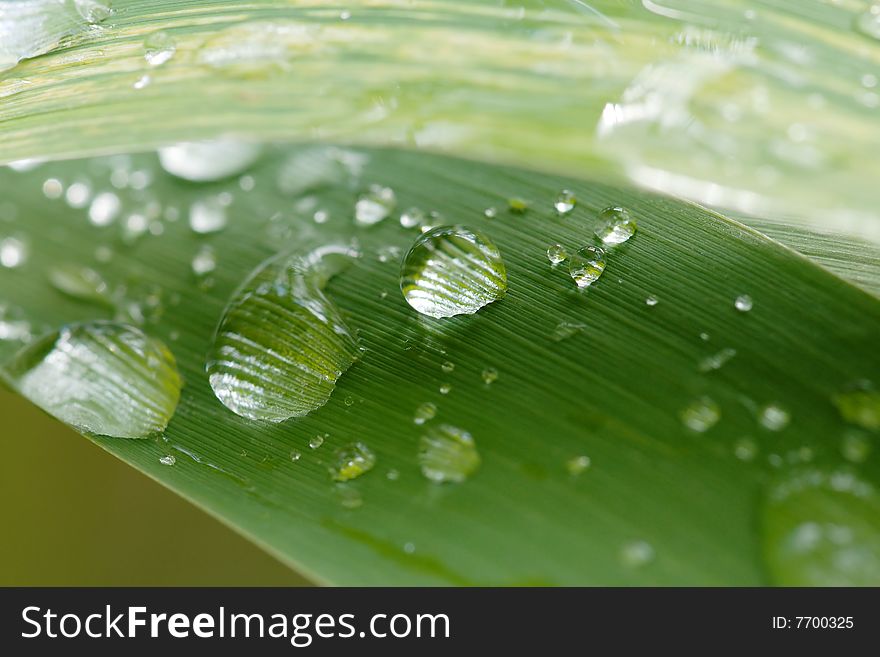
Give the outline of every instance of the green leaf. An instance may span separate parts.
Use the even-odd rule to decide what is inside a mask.
[[[690,204],[620,187],[449,158],[391,150],[369,150],[361,176],[287,197],[275,181],[292,152],[275,149],[251,169],[253,191],[243,191],[237,180],[195,185],[165,175],[153,155],[45,164],[29,172],[0,171],[5,196],[3,232],[30,246],[25,262],[0,272],[0,296],[24,309],[35,333],[71,322],[110,317],[106,305],[76,300],[50,286],[50,269],[67,261],[94,269],[114,292],[120,312],[170,347],[184,380],[180,404],[162,438],[135,441],[92,436],[96,443],[177,491],[318,581],[342,584],[754,584],[813,582],[815,572],[843,581],[832,541],[808,560],[780,570],[778,543],[807,520],[788,507],[766,511],[779,480],[806,467],[829,479],[843,467],[859,482],[856,502],[832,489],[826,506],[820,490],[809,493],[814,508],[846,508],[839,521],[876,546],[876,488],[880,483],[877,456],[842,448],[851,432],[831,400],[859,380],[880,381],[880,301],[746,227]],[[302,417],[273,425],[232,414],[213,394],[205,369],[215,329],[233,292],[259,264],[276,252],[356,238],[363,257],[329,280],[323,292],[358,335],[364,353],[339,379],[326,405]],[[505,260],[508,294],[472,315],[436,320],[416,314],[399,291],[399,260],[420,233],[400,226],[396,214],[370,228],[355,228],[353,216],[357,193],[373,182],[394,189],[399,210],[413,206],[443,214],[430,222],[468,225],[492,238]],[[603,207],[624,206],[639,226],[634,238],[607,252],[605,273],[583,292],[577,290],[564,264],[551,267],[545,249],[558,242],[570,253],[592,242]],[[434,483],[421,474],[420,448],[441,424],[470,434],[480,461],[462,483]],[[45,180],[88,181],[94,194],[139,171],[146,189],[120,189],[123,211],[115,223],[101,228],[89,224],[88,211],[39,194]],[[186,224],[190,204],[229,192],[226,230],[198,236]],[[344,483],[333,482],[336,452],[361,442],[377,460],[371,469]],[[707,397],[721,416],[701,433],[687,428],[678,415]],[[560,217],[551,205],[563,188],[573,190],[579,202],[572,214]],[[215,271],[194,275],[191,260],[208,245],[216,257]],[[298,150],[301,169],[315,169],[328,159],[321,149]],[[860,553],[865,573],[877,573],[877,554]],[[513,196],[530,202],[524,214],[507,212]],[[141,237],[132,234],[131,215],[148,218]],[[754,301],[749,313],[733,307],[740,294]],[[424,403],[436,404],[436,417],[425,420]],[[719,367],[700,365],[724,350]],[[16,345],[3,342],[7,359]],[[173,467],[159,460],[175,454]]]

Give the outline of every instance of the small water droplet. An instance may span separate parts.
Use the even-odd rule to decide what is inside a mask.
[[[355,221],[357,225],[366,227],[376,224],[388,217],[396,206],[396,195],[391,188],[376,184],[372,184],[358,199],[355,206]]]
[[[494,207],[487,207],[483,213],[486,219],[494,219],[497,215],[497,209]]]
[[[114,221],[118,215],[121,209],[121,202],[118,196],[112,192],[103,192],[96,195],[92,201],[89,210],[89,218],[92,225],[101,227],[108,225]]]
[[[160,457],[159,460],[160,463],[167,466],[172,466],[176,464],[176,457],[173,455],[165,455],[167,456]]]
[[[563,246],[559,244],[553,244],[548,247],[546,252],[548,260],[554,265],[556,265],[566,260],[568,256],[567,252]]]
[[[439,483],[447,482],[462,483],[478,469],[481,460],[472,437],[468,432],[450,425],[441,425],[429,429],[427,433],[421,437],[418,459],[423,475],[431,481]]]
[[[439,388],[439,393],[445,395],[452,391],[452,386],[447,383],[443,383]]]
[[[150,66],[157,67],[169,61],[174,55],[176,51],[176,44],[174,40],[167,32],[159,31],[148,36],[144,41],[145,59]]]
[[[845,421],[871,431],[880,430],[880,394],[869,381],[858,381],[850,386],[845,390],[832,396],[832,402],[839,412],[841,416]]]
[[[643,540],[635,540],[629,542],[622,546],[620,553],[620,558],[621,562],[625,567],[632,568],[640,568],[645,566],[654,560],[655,556],[655,552],[652,546],[647,542]]]
[[[555,328],[550,337],[554,342],[559,342],[569,338],[581,332],[587,328],[586,324],[563,321],[559,323]]]
[[[42,185],[42,191],[45,197],[49,199],[57,199],[61,197],[64,189],[61,181],[56,178],[47,178]]]
[[[510,213],[522,215],[526,213],[530,206],[529,201],[518,197],[513,197],[508,200],[508,209]]]
[[[738,439],[734,445],[734,453],[737,458],[743,461],[752,461],[758,455],[758,444],[751,438],[745,437]]]
[[[395,469],[391,469],[386,472],[386,478],[390,481],[396,481],[399,479],[400,475],[399,471]]]
[[[601,223],[595,233],[597,238],[606,246],[613,246],[621,244],[629,240],[637,232],[637,226],[627,210],[618,206],[613,206],[604,209],[599,215]]]
[[[217,265],[217,257],[213,248],[207,245],[203,245],[195,254],[191,262],[191,267],[194,274],[199,277],[205,276],[214,271]]]
[[[750,311],[753,307],[753,302],[752,298],[748,295],[743,294],[737,297],[734,303],[736,310],[742,312],[746,312]]]
[[[107,306],[114,306],[110,293],[110,289],[108,285],[98,272],[90,268],[70,263],[64,263],[52,267],[49,271],[48,277],[51,285],[60,292],[75,299]]]
[[[23,311],[19,308],[0,301],[0,341],[16,341],[27,342],[31,340],[32,336],[32,328]]]
[[[9,269],[13,269],[23,266],[27,261],[29,254],[29,249],[28,244],[24,238],[10,236],[0,240],[0,266]]]
[[[710,339],[710,335],[705,332],[701,332],[699,338],[704,341],[709,341]]]
[[[486,385],[490,385],[495,382],[499,378],[499,374],[497,369],[491,367],[487,367],[481,372],[481,377],[483,381]]]
[[[400,215],[400,225],[405,228],[415,228],[424,224],[426,216],[422,210],[416,207],[409,208]]]
[[[19,354],[7,369],[10,379],[21,394],[52,415],[82,431],[100,435],[127,438],[144,438],[165,429],[178,403],[182,382],[172,355],[160,340],[149,337],[134,327],[114,322],[93,322],[68,325],[32,344]]]
[[[159,149],[158,155],[161,166],[168,173],[176,177],[193,182],[205,182],[221,180],[241,173],[255,163],[262,153],[262,147],[258,144],[222,139],[213,141],[185,142]]]
[[[291,461],[295,462],[299,461],[302,457],[302,453],[298,450],[292,450],[289,455]]]
[[[445,361],[441,366],[441,370],[445,373],[449,373],[453,372],[455,368],[455,364],[450,361]]]
[[[225,207],[217,197],[210,197],[195,202],[191,205],[189,215],[189,221],[190,227],[195,233],[202,234],[208,234],[221,231],[227,226],[227,217]]]
[[[403,548],[405,553],[409,554],[413,554],[414,553],[416,549],[415,544],[411,542],[408,542],[404,544]]]
[[[421,425],[435,417],[437,412],[437,406],[431,402],[426,402],[417,407],[413,420],[416,425]]]
[[[332,478],[336,481],[343,482],[356,478],[370,470],[375,466],[377,460],[375,455],[363,442],[355,442],[337,450],[335,454],[335,461],[330,470]]]
[[[686,427],[693,431],[702,433],[713,427],[719,420],[721,416],[720,406],[709,397],[703,396],[693,401],[681,411],[679,415],[682,422]]]
[[[646,305],[650,307],[655,307],[658,303],[658,299],[652,295],[648,296],[645,300]]]
[[[569,265],[569,272],[571,277],[579,288],[585,288],[591,285],[600,278],[606,267],[606,263],[604,251],[601,248],[593,246],[587,246],[580,249],[571,257]]]
[[[338,486],[338,493],[341,505],[345,508],[351,510],[359,508],[363,505],[363,498],[361,494],[357,489],[346,486]]]
[[[737,354],[736,350],[732,348],[724,348],[719,351],[701,360],[698,366],[698,371],[705,373],[719,369],[723,366]]]
[[[404,258],[400,275],[400,286],[407,303],[420,313],[437,318],[449,317],[462,314],[473,314],[486,305],[503,297],[507,287],[506,271],[500,252],[487,236],[463,226],[440,226],[419,236]]]
[[[88,204],[91,197],[91,188],[89,184],[84,182],[75,182],[68,187],[65,194],[65,200],[70,207],[78,209],[84,207]]]
[[[583,455],[579,455],[574,457],[573,457],[566,462],[566,469],[571,476],[576,476],[581,474],[591,466],[591,460],[589,456]]]
[[[325,440],[330,435],[326,434],[317,434],[310,439],[309,444],[310,449],[317,449],[323,444]]]
[[[770,431],[780,431],[787,427],[790,421],[790,414],[787,410],[777,403],[769,403],[758,411],[758,419],[761,426]]]
[[[574,193],[570,190],[564,188],[557,196],[554,202],[554,207],[558,214],[562,216],[570,214],[574,209],[577,203],[577,199]]]
[[[145,73],[132,83],[132,87],[136,90],[141,90],[147,87],[151,84],[152,80],[151,76]]]
[[[790,471],[770,486],[765,496],[762,517],[763,557],[773,585],[790,586],[880,586],[880,498],[872,484],[846,469],[835,470],[805,469],[798,468]]]

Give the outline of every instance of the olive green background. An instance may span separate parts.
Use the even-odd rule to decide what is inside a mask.
[[[131,585],[306,585],[306,581],[211,517],[86,440],[22,398],[0,388],[0,417],[4,417],[3,456],[0,460],[0,585],[118,586]]]

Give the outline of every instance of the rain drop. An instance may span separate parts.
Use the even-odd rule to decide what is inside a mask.
[[[547,257],[551,264],[556,265],[564,261],[569,256],[563,246],[557,243],[558,244],[553,244],[547,248],[546,253]]]
[[[585,288],[591,285],[599,279],[605,269],[606,263],[604,251],[601,248],[593,246],[587,246],[580,249],[571,257],[569,265],[569,272],[571,277],[579,288]]]
[[[376,224],[388,217],[396,206],[396,195],[391,188],[373,184],[358,199],[355,206],[355,221],[357,225],[366,227]]]
[[[743,294],[737,297],[734,302],[735,309],[741,312],[746,312],[750,311],[753,307],[753,302],[752,298],[748,295]]]
[[[450,425],[440,425],[431,429],[421,437],[418,458],[422,473],[428,479],[437,483],[449,482],[462,483],[478,469],[481,460],[472,437],[468,432]]]
[[[613,206],[605,209],[599,214],[599,218],[602,223],[595,233],[597,238],[606,246],[615,246],[623,243],[629,240],[636,232],[637,226],[627,210],[621,207]]]
[[[719,421],[721,414],[718,404],[708,397],[703,396],[697,399],[692,402],[681,411],[679,415],[682,422],[687,428],[693,431],[702,433],[710,429]]]
[[[554,202],[554,207],[557,213],[562,216],[570,214],[574,209],[577,203],[576,195],[571,190],[563,189],[557,196]]]
[[[332,478],[336,481],[343,482],[356,478],[370,470],[375,466],[377,460],[375,455],[363,442],[356,442],[336,450],[335,460],[330,470]]]

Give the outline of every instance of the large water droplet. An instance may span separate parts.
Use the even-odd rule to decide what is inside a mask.
[[[580,249],[571,257],[569,265],[569,272],[571,277],[579,288],[584,288],[589,286],[599,279],[605,269],[606,263],[604,251],[601,248],[593,246],[587,246]]]
[[[636,223],[631,217],[628,211],[621,207],[613,206],[605,209],[598,215],[602,223],[595,233],[597,238],[606,246],[613,246],[618,245],[627,241],[636,233],[637,227]]]
[[[393,190],[389,187],[374,184],[369,187],[368,191],[361,195],[358,199],[355,206],[355,222],[361,226],[371,226],[383,220],[389,216],[396,206],[396,196]]]
[[[143,438],[164,430],[175,411],[180,395],[181,381],[173,356],[163,343],[128,325],[111,322],[94,322],[69,325],[25,348],[6,369],[9,379],[20,393],[57,418],[83,431],[95,434],[126,438]]]
[[[811,469],[794,473],[772,485],[765,499],[763,514],[763,554],[773,584],[787,586],[880,586],[880,497],[872,485],[848,470],[827,471]]]
[[[364,443],[357,442],[341,448],[335,452],[335,460],[330,470],[332,478],[337,481],[342,482],[357,478],[374,467],[377,460],[375,454]]]
[[[869,381],[859,381],[848,389],[834,395],[832,401],[845,421],[854,424],[871,431],[880,430],[880,394]]]
[[[162,168],[171,175],[193,182],[203,182],[214,181],[237,175],[249,168],[259,158],[262,149],[259,144],[224,139],[222,140],[180,143],[159,149],[158,155]]]
[[[246,418],[279,422],[291,417],[304,415],[324,405],[330,397],[337,380],[359,356],[356,339],[337,309],[322,292],[327,282],[357,255],[351,248],[333,245],[314,250],[306,255],[284,255],[273,258],[260,266],[233,295],[219,324],[206,368],[215,394],[230,410]]]
[[[484,306],[503,297],[507,287],[506,271],[500,252],[487,236],[463,226],[440,226],[424,233],[417,239],[404,258],[400,275],[401,287],[404,297],[411,307],[423,314],[438,318],[474,313]]]
[[[461,483],[478,469],[481,460],[472,437],[468,432],[450,425],[440,425],[431,429],[421,438],[418,458],[423,475],[430,480],[438,483],[447,482]]]

